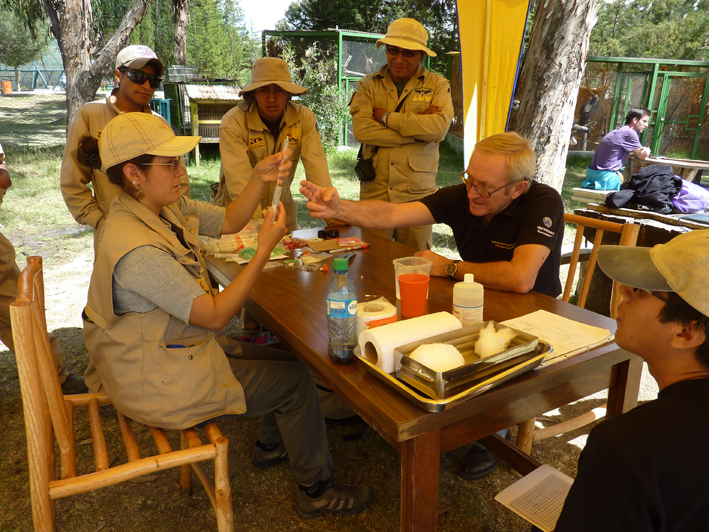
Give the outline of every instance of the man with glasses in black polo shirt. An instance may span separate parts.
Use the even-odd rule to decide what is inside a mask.
[[[452,260],[428,250],[415,253],[432,261],[431,275],[463,280],[465,273],[473,273],[476,281],[488,288],[523,293],[534,290],[556,298],[561,292],[559,270],[564,224],[564,209],[560,195],[552,187],[531,180],[536,170],[536,158],[529,141],[513,131],[491,136],[477,143],[466,171],[461,175],[463,183],[443,188],[417,201],[395,204],[382,201],[341,201],[335,188],[322,189],[307,181],[302,181],[300,190],[308,199],[306,206],[314,218],[332,218],[361,227],[382,230],[426,224],[442,223],[451,226],[461,260]],[[497,467],[498,458],[476,442],[468,449],[458,474],[464,480],[476,480],[490,474]]]
[[[84,137],[89,136],[98,139],[103,128],[113,118],[123,112],[143,112],[157,114],[152,111],[149,104],[156,90],[162,83],[163,65],[156,55],[149,47],[141,45],[132,45],[121,50],[117,56],[114,75],[117,86],[105,100],[90,102],[79,109],[69,130],[61,170],[61,188],[64,199],[71,213],[77,222],[90,226],[95,230],[94,243],[96,247],[112,200],[121,192],[120,188],[109,182],[108,177],[99,170],[94,170],[78,162],[77,156],[79,141]],[[180,193],[189,197],[190,193],[188,176],[184,174]],[[92,183],[93,191],[87,186]]]
[[[385,44],[387,63],[380,70],[361,79],[350,103],[355,141],[362,143],[362,158],[371,159],[374,169],[370,174],[371,180],[365,181],[360,174],[360,200],[381,200],[395,204],[418,200],[434,192],[439,158],[439,144],[445,137],[453,116],[453,109],[449,83],[444,77],[428,71],[421,63],[426,55],[437,56],[427,46],[428,34],[425,28],[414,19],[400,18],[391,23],[385,37],[377,41],[376,49]],[[431,224],[379,231],[380,235],[422,250],[431,249]]]

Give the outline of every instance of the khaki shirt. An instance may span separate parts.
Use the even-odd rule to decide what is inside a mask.
[[[282,150],[285,137],[289,137],[290,160],[294,163],[290,173],[284,182],[281,199],[286,211],[286,224],[289,231],[297,230],[297,207],[292,197],[290,189],[296,170],[298,161],[302,160],[307,180],[324,188],[332,186],[326,157],[316,125],[316,118],[313,112],[301,105],[287,102],[278,136],[275,140],[261,119],[255,101],[250,105],[246,102],[241,102],[223,116],[220,128],[220,146],[221,160],[219,189],[213,203],[225,207],[245,189],[252,176],[252,169],[259,161]],[[257,219],[262,218],[262,211],[271,205],[276,183],[271,181],[266,188],[254,214]]]
[[[363,154],[365,158],[370,157],[375,146],[380,147],[373,161],[377,176],[373,182],[361,183],[361,199],[365,199],[367,190],[386,187],[391,203],[401,203],[419,199],[435,191],[435,186],[439,155],[438,145],[445,137],[453,117],[453,108],[449,82],[440,75],[430,72],[420,64],[417,71],[407,83],[400,97],[386,66],[360,80],[350,103],[350,110],[355,140],[364,145]],[[373,111],[376,107],[391,111],[387,118],[388,128],[373,120]],[[421,114],[432,105],[442,106],[442,110],[439,114],[425,115]],[[402,99],[404,103],[399,112],[394,112]]]
[[[88,103],[79,109],[69,130],[61,168],[60,181],[62,194],[71,214],[78,223],[90,226],[96,230],[96,239],[100,235],[113,199],[121,193],[121,188],[110,182],[106,174],[83,165],[77,159],[79,141],[84,137],[89,136],[99,139],[102,130],[110,120],[122,112],[112,102],[112,97],[116,90],[104,100]],[[180,191],[185,197],[190,197],[189,179],[185,174]],[[160,117],[147,106],[142,110]],[[87,186],[92,183],[93,191]]]
[[[98,374],[87,372],[86,378],[89,389],[99,389],[101,383],[119,411],[130,418],[149,425],[170,429],[183,429],[223,414],[240,414],[246,411],[243,388],[234,376],[227,358],[215,337],[215,331],[186,323],[160,308],[144,313],[131,312],[117,317],[113,311],[112,290],[113,271],[119,260],[136,247],[150,245],[172,254],[203,288],[211,293],[206,268],[198,245],[199,219],[194,213],[182,214],[176,204],[163,208],[160,216],[182,231],[187,249],[163,222],[138,201],[126,194],[122,194],[112,201],[111,211],[102,234],[91,282],[85,312],[90,320],[84,320],[84,335],[91,362]]]

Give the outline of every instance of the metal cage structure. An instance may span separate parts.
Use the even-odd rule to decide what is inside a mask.
[[[608,132],[623,125],[627,112],[634,107],[647,107],[651,112],[649,127],[641,134],[642,145],[649,146],[653,154],[675,158],[709,160],[709,111],[708,107],[709,81],[709,62],[657,59],[599,57],[589,57],[578,97],[574,124],[584,127],[586,131],[576,128],[573,135],[577,144],[571,144],[570,149],[593,149]]]

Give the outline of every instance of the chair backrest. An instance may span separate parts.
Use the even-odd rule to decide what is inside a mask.
[[[22,398],[27,440],[33,519],[36,531],[53,531],[54,504],[53,499],[65,497],[119,483],[158,470],[181,467],[180,484],[184,492],[191,488],[191,467],[204,486],[215,510],[219,532],[233,532],[233,513],[227,461],[228,442],[215,423],[209,423],[204,429],[209,441],[206,445],[202,443],[193,427],[181,431],[181,450],[173,451],[163,430],[151,426],[152,435],[159,455],[142,457],[129,420],[117,412],[122,437],[128,462],[111,467],[98,405],[111,403],[105,392],[63,396],[46,327],[44,301],[44,290],[41,257],[29,257],[18,283],[18,297],[10,306],[10,312]],[[88,407],[88,417],[93,443],[95,471],[78,476],[75,457],[74,407]],[[216,486],[210,480],[198,462],[214,459]],[[60,451],[61,463],[61,480],[56,480],[55,436]]]
[[[591,279],[595,268],[598,248],[601,244],[605,231],[620,234],[620,245],[636,246],[640,225],[631,223],[616,223],[570,214],[564,214],[565,223],[576,224],[577,228],[572,255],[570,261],[568,274],[562,298],[565,303],[569,300],[574,281],[582,243],[584,236],[584,229],[588,227],[596,230],[592,249],[581,288],[577,305],[581,307],[585,307],[586,302],[591,283]],[[613,287],[610,306],[610,316],[614,318],[620,299],[617,282],[613,282]]]

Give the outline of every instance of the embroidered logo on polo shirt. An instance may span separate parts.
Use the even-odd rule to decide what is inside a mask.
[[[264,148],[266,145],[265,136],[261,134],[262,135],[250,136],[249,139],[249,149],[252,150],[259,148]]]
[[[537,232],[542,235],[549,237],[554,237],[556,233],[550,229],[553,224],[552,218],[548,217],[543,217],[542,222],[543,226],[539,225],[537,227]]]
[[[497,248],[501,249],[510,250],[514,249],[517,245],[515,243],[511,243],[496,241],[494,239],[491,243]]]

